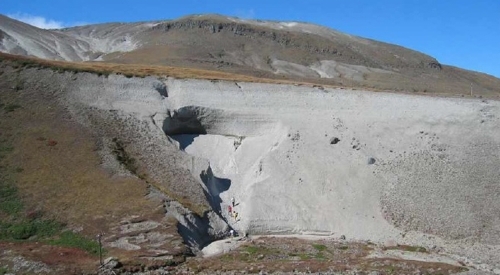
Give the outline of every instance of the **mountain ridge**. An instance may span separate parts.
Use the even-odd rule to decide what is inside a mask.
[[[412,92],[420,92],[440,94],[467,94],[472,83],[477,95],[500,96],[500,80],[492,76],[441,64],[436,58],[420,52],[400,46],[347,34],[325,27],[308,23],[240,19],[219,15],[191,15],[172,20],[160,20],[129,23],[107,23],[73,27],[55,30],[42,30],[3,16],[0,17],[0,30],[2,34],[0,51],[49,59],[71,61],[104,61],[113,63],[159,65],[207,69],[267,78],[288,79],[334,85]]]

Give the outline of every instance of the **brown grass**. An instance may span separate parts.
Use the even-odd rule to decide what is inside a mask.
[[[93,232],[104,230],[102,221],[107,219],[114,220],[113,216],[121,216],[144,209],[151,208],[144,198],[146,191],[145,183],[137,179],[129,177],[114,177],[107,172],[100,168],[100,161],[96,151],[93,138],[77,125],[70,122],[65,123],[58,119],[53,119],[54,112],[44,106],[31,107],[19,110],[12,114],[7,122],[24,126],[16,129],[13,135],[13,145],[14,149],[8,160],[10,164],[24,169],[18,176],[18,186],[33,208],[42,208],[46,211],[60,220],[82,223]],[[127,198],[126,204],[122,198]]]
[[[10,256],[14,258],[14,255],[23,257],[26,261],[40,262],[45,264],[54,270],[50,274],[90,274],[96,270],[96,264],[99,260],[97,256],[91,255],[81,250],[72,248],[59,247],[37,243],[24,243],[0,242],[0,251],[9,251]],[[0,257],[0,267],[7,267],[6,269],[13,273],[13,268],[8,266],[12,263],[8,260],[8,257]],[[16,274],[31,274],[18,265],[18,269]],[[24,269],[28,269],[30,267],[25,265]]]
[[[104,75],[108,75],[112,73],[119,74],[129,77],[139,77],[154,76],[173,77],[183,79],[196,79],[219,80],[237,81],[246,82],[273,83],[290,84],[308,84],[313,85],[313,83],[284,80],[280,80],[267,78],[261,78],[250,76],[230,73],[212,70],[207,70],[191,68],[152,65],[136,64],[122,64],[98,62],[73,62],[49,60],[8,54],[4,53],[0,53],[0,60],[8,60],[16,63],[20,67],[33,67],[50,68],[57,71],[82,72],[86,72]]]
[[[484,97],[497,100],[500,96],[500,90],[498,90],[499,79],[488,75],[464,70],[459,68],[448,66],[443,66],[443,71],[435,72],[434,74],[426,73],[419,74],[415,72],[394,74],[374,73],[366,77],[365,81],[359,82],[348,79],[338,79],[304,78],[280,75],[268,74],[259,77],[257,71],[249,71],[244,74],[233,73],[220,70],[213,70],[188,67],[140,64],[125,64],[98,62],[77,62],[57,61],[0,53],[0,60],[7,60],[15,63],[18,68],[34,67],[49,68],[56,71],[77,73],[82,72],[94,73],[100,75],[119,74],[129,77],[144,77],[148,76],[171,77],[182,79],[202,79],[216,81],[231,81],[278,84],[301,85],[321,89],[326,88],[348,88],[353,89],[360,88],[366,91],[404,93],[426,96],[455,97]],[[474,83],[474,94],[470,95],[470,83]]]
[[[8,92],[6,88],[0,95],[0,102],[8,102],[20,107],[11,112],[0,112],[2,119],[0,126],[2,137],[11,140],[14,149],[5,161],[9,166],[16,167],[23,170],[17,176],[17,183],[31,208],[42,208],[52,215],[64,221],[83,223],[94,233],[104,230],[107,224],[104,220],[116,221],[116,217],[133,214],[149,213],[154,206],[145,197],[147,190],[147,183],[135,177],[113,175],[101,168],[100,159],[97,151],[96,140],[91,133],[78,124],[72,121],[68,114],[50,99],[45,98],[43,94],[24,91],[27,95],[21,96],[19,91]],[[11,99],[18,99],[18,102]]]

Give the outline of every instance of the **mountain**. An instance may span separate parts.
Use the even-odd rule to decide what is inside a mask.
[[[441,64],[430,56],[397,46],[351,36],[311,24],[253,21],[204,14],[176,20],[125,24],[111,23],[56,30],[43,30],[0,16],[1,46],[0,61],[0,252],[0,274],[236,274],[243,273],[288,274],[500,274],[500,184],[500,122],[499,79]]]
[[[48,59],[74,61],[102,61],[115,63],[161,65],[208,69],[268,78],[287,79],[325,84],[409,92],[459,95],[470,94],[471,86],[475,95],[496,96],[500,94],[500,80],[488,75],[441,64],[431,56],[399,46],[354,36],[316,25],[306,23],[247,20],[217,15],[193,15],[174,20],[132,23],[114,23],[90,25],[56,30],[42,30],[0,15],[0,50],[9,53],[34,56]]]

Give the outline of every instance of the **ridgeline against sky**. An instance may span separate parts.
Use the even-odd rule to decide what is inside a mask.
[[[177,18],[189,14],[215,13],[250,19],[308,22],[326,26],[347,33],[399,45],[420,51],[437,58],[439,62],[485,73],[500,77],[500,1],[490,0],[472,1],[460,0],[447,2],[430,0],[414,1],[385,0],[377,1],[354,0],[350,1],[322,1],[318,0],[306,1],[295,0],[283,1],[209,1],[189,0],[178,2],[156,0],[145,2],[133,0],[116,1],[78,0],[72,1],[52,0],[49,5],[44,1],[16,0],[1,0],[0,13],[39,26],[53,28],[93,23],[146,21]]]

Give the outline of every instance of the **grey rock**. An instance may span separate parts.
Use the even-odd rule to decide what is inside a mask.
[[[340,142],[340,139],[338,137],[334,137],[330,139],[330,144],[338,144],[336,143]]]
[[[119,262],[117,258],[113,257],[108,257],[110,258],[105,259],[103,263],[103,265],[105,268],[112,269],[121,267],[121,263]]]

